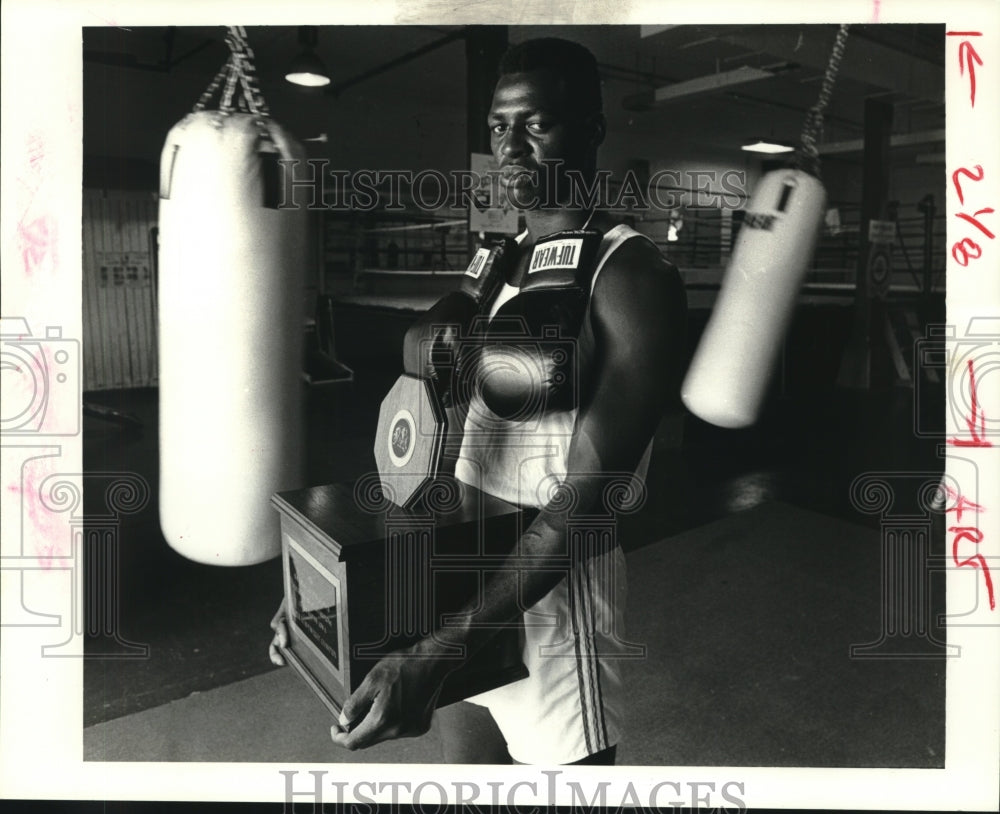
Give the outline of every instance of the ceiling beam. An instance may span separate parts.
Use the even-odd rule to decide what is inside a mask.
[[[835,27],[824,25],[785,25],[752,26],[729,25],[723,26],[675,26],[647,25],[639,27],[641,38],[662,37],[664,44],[672,48],[682,48],[714,40],[738,47],[750,52],[761,52],[808,67],[825,71],[836,34]],[[844,58],[840,68],[840,76],[940,104],[944,102],[945,72],[940,65],[858,35],[848,37]],[[688,42],[682,42],[685,37],[696,37]]]
[[[897,50],[863,38],[849,36],[839,75],[852,80],[904,93],[910,96],[939,103],[944,102],[945,72],[940,66],[915,56],[903,55]],[[801,26],[770,26],[760,30],[748,27],[720,35],[719,40],[753,51],[760,50],[778,57],[825,71],[836,32],[827,27]]]
[[[380,74],[400,66],[453,42],[466,37],[468,30],[468,26],[451,31],[443,36],[414,50],[367,70],[346,80],[328,86],[323,91],[328,95],[337,96],[345,90]]]
[[[937,129],[906,134],[898,134],[890,136],[889,147],[901,147],[922,144],[941,143],[945,141],[945,129]],[[818,146],[818,152],[822,155],[828,155],[863,151],[863,139],[856,139],[839,142],[832,142]]]
[[[732,70],[714,73],[656,88],[653,94],[653,101],[657,104],[675,100],[687,96],[715,92],[729,87],[772,77],[773,72],[748,66],[741,66]]]
[[[158,62],[141,62],[134,53],[121,51],[109,51],[94,49],[84,50],[82,54],[84,62],[96,63],[115,67],[163,73],[170,72],[178,65],[208,48],[220,43],[216,40],[206,39],[174,59],[173,54],[175,42],[174,37],[168,32],[165,36],[165,56]]]

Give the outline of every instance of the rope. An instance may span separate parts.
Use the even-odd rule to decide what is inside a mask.
[[[823,130],[823,114],[829,103],[835,81],[845,49],[849,26],[843,23],[839,28],[827,66],[817,103],[807,113],[801,136],[802,147],[798,159],[801,168],[820,178],[819,159],[817,144]]]
[[[224,92],[220,102],[220,110],[230,114],[233,109],[233,99],[237,84],[238,76],[235,66],[235,62],[231,54],[231,56],[227,64],[229,65],[229,72],[226,81]]]
[[[246,38],[245,28],[240,26],[229,27],[226,40],[232,52],[234,68],[240,79],[247,104],[251,112],[256,115],[269,116],[269,110],[260,91],[255,68],[253,63],[254,55]]]
[[[195,112],[203,110],[229,73],[230,65],[228,59],[203,93],[200,98],[193,108]]]
[[[227,41],[232,52],[233,74],[239,77],[243,91],[243,99],[252,114],[259,131],[262,143],[274,143],[266,120],[270,117],[268,107],[260,91],[255,68],[253,62],[254,54],[247,40],[245,28],[241,26],[232,26],[228,28]]]
[[[268,121],[270,113],[259,87],[252,50],[248,42],[245,28],[241,26],[229,26],[225,40],[231,52],[226,62],[203,93],[193,108],[194,112],[203,111],[221,87],[219,110],[226,115],[236,112],[247,112],[254,116],[254,121],[260,132],[261,142],[273,144]],[[236,98],[237,83],[241,86],[242,94]]]

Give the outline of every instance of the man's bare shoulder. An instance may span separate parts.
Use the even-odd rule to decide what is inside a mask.
[[[677,267],[666,258],[651,240],[638,233],[627,239],[608,256],[596,280],[593,293],[595,309],[623,315],[630,313],[646,313],[651,305],[673,311],[686,308],[686,299],[682,280]]]

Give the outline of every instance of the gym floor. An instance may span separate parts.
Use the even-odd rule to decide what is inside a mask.
[[[658,433],[649,475],[647,506],[619,529],[629,568],[628,639],[646,647],[646,657],[626,664],[631,705],[618,763],[633,765],[940,767],[944,765],[945,659],[851,658],[850,645],[876,642],[882,633],[880,518],[853,507],[848,486],[865,471],[941,472],[936,441],[913,436],[914,401],[940,425],[944,398],[940,386],[845,390],[826,385],[828,369],[809,381],[793,363],[786,385],[773,394],[761,423],[747,431],[723,431],[687,416],[681,446],[667,421]],[[173,552],[162,539],[157,520],[157,394],[155,389],[86,393],[86,401],[130,413],[142,426],[85,416],[83,465],[88,473],[133,472],[149,481],[151,498],[145,508],[120,520],[119,635],[150,648],[146,659],[86,659],[84,671],[84,747],[87,760],[147,760],[437,762],[441,760],[436,730],[421,738],[385,744],[360,754],[343,753],[329,742],[323,708],[289,669],[275,669],[267,659],[268,624],[282,596],[279,561],[239,569],[196,565]],[[371,446],[378,405],[399,371],[395,363],[356,364],[354,383],[309,389],[307,401],[309,483],[349,481],[373,469]],[[931,633],[944,639],[935,619],[943,606],[943,585],[932,584]],[[933,518],[932,555],[944,551],[941,523]],[[805,343],[802,331],[815,319],[797,320],[789,347]],[[226,421],[206,404],[205,422]],[[84,497],[94,507],[104,498],[91,489]]]

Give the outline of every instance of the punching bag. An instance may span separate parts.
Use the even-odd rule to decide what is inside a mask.
[[[808,265],[813,253],[825,210],[826,193],[820,181],[799,169],[784,169],[765,175],[750,200],[718,297],[683,384],[681,394],[685,407],[703,420],[724,428],[746,427],[756,420]]]
[[[822,127],[822,114],[828,104],[845,47],[849,26],[841,24],[833,45],[817,103],[808,113],[802,134],[802,147],[795,166],[767,173],[759,183],[748,204],[715,306],[681,387],[681,398],[687,408],[701,419],[724,428],[743,428],[757,420],[808,265],[813,255],[825,211],[826,195],[821,180],[817,143]]]
[[[307,209],[279,204],[291,200],[289,180],[279,159],[305,159],[305,150],[268,116],[195,109],[169,132],[161,155],[158,272],[160,522],[166,541],[179,553],[197,562],[231,566],[254,564],[276,556],[280,550],[278,516],[269,503],[273,492],[303,486],[301,390],[303,292],[307,239]]]

